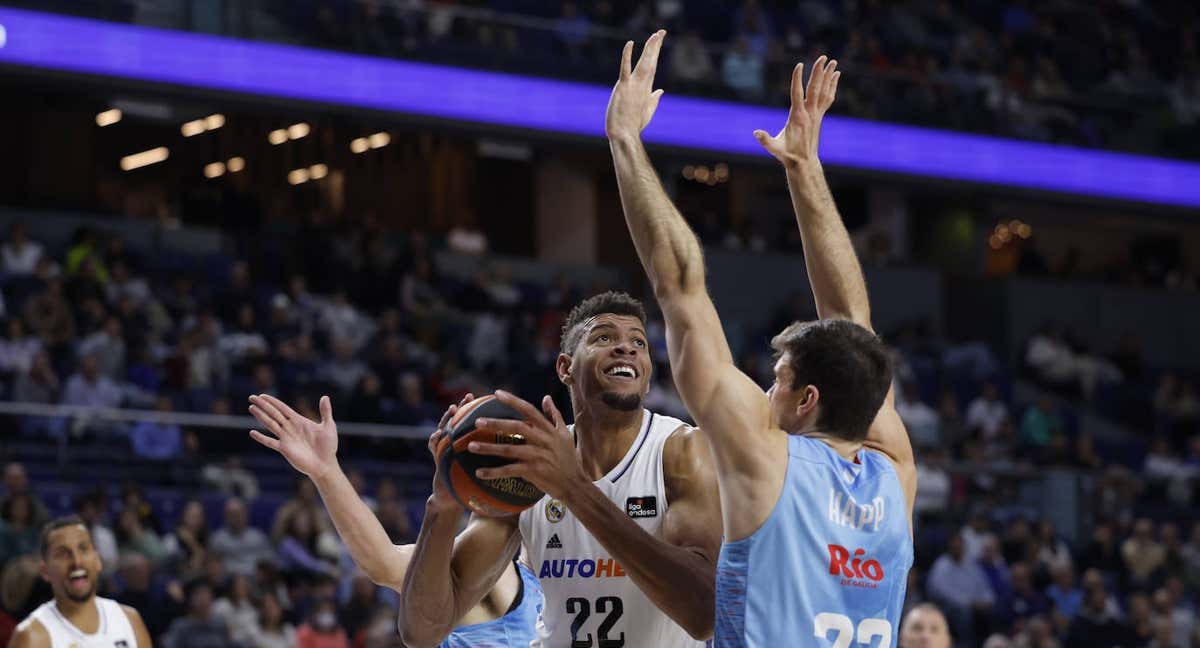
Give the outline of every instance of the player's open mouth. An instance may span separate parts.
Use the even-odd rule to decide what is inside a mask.
[[[631,381],[636,380],[638,373],[636,369],[633,365],[626,363],[617,363],[605,369],[603,373],[608,377],[622,381]]]
[[[89,582],[86,570],[79,569],[71,572],[68,576],[69,583],[74,586],[86,585]]]

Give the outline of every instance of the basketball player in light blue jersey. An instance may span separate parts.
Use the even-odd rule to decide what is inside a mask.
[[[255,430],[250,435],[259,443],[280,453],[297,470],[312,479],[320,494],[339,534],[357,565],[377,584],[400,592],[414,551],[414,545],[394,545],[376,516],[357,493],[337,461],[338,436],[328,396],[320,399],[321,422],[312,421],[273,396],[264,394],[251,397],[249,410],[271,435]],[[458,626],[441,639],[440,648],[527,648],[536,636],[536,625],[542,610],[543,598],[539,580],[526,566],[513,559],[482,600],[458,620]],[[451,414],[449,410],[443,417],[442,428]]]
[[[718,567],[715,645],[719,648],[745,646],[895,646],[908,571],[912,564],[911,513],[916,481],[912,450],[890,395],[892,364],[887,350],[871,329],[864,278],[816,157],[820,123],[835,94],[839,74],[834,63],[819,58],[806,90],[799,65],[792,78],[792,105],[785,128],[775,138],[759,130],[754,135],[786,169],[820,321],[793,323],[771,341],[778,355],[774,384],[766,393],[736,367],[705,282],[704,258],[698,240],[665,193],[640,138],[662,95],[653,89],[654,72],[665,31],[651,36],[635,69],[630,42],[623,53],[620,75],[607,108],[606,127],[627,223],[665,318],[671,366],[678,390],[710,444],[716,462],[722,508],[724,541]]]

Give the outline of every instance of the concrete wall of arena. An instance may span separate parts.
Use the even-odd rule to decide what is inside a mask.
[[[810,315],[816,312],[803,257],[799,255],[755,254],[714,249],[707,249],[706,254],[709,288],[723,320],[736,320],[741,327],[755,331],[772,323],[780,309],[793,300]],[[925,319],[934,330],[942,330],[943,297],[942,276],[935,270],[904,268],[866,268],[865,272],[872,305],[872,317],[875,328],[881,332],[886,332],[903,323]]]

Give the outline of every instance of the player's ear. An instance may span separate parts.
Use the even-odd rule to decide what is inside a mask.
[[[561,383],[568,386],[572,384],[574,379],[571,373],[573,357],[563,353],[559,353],[556,362],[556,372]]]
[[[809,384],[800,389],[801,393],[796,408],[796,412],[798,416],[802,416],[811,412],[816,408],[820,397],[818,388],[814,385]]]

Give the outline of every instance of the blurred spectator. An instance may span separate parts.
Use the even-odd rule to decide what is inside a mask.
[[[1153,523],[1148,519],[1142,518],[1135,522],[1132,536],[1125,541],[1121,548],[1121,553],[1131,585],[1138,588],[1148,587],[1165,563],[1165,550],[1161,544],[1154,539]]]
[[[258,562],[272,559],[273,553],[268,537],[257,528],[249,527],[246,508],[242,500],[236,497],[232,497],[226,500],[224,515],[224,526],[213,534],[209,550],[222,559],[230,573],[237,575],[255,575]]]
[[[399,399],[392,418],[397,424],[420,426],[432,424],[436,424],[441,415],[434,406],[430,405],[422,392],[421,378],[415,373],[404,373],[399,379]]]
[[[227,594],[217,599],[212,605],[211,611],[213,619],[222,622],[229,629],[233,642],[241,646],[250,646],[259,625],[259,612],[252,600],[252,578],[245,575],[236,575],[231,580],[231,585]]]
[[[228,496],[237,496],[246,501],[252,501],[258,496],[260,491],[258,481],[254,473],[242,466],[239,456],[235,454],[228,457],[223,465],[210,464],[204,466],[201,472],[202,480],[211,487]]]
[[[347,345],[351,354],[356,353],[363,348],[375,330],[375,325],[368,317],[348,301],[348,295],[344,289],[339,288],[321,310],[319,324],[320,329],[331,339],[335,340],[334,345],[341,344]]]
[[[332,345],[334,358],[323,369],[321,373],[323,379],[333,384],[343,396],[351,394],[356,386],[368,369],[366,365],[356,358],[353,343],[348,339],[339,337],[334,339]]]
[[[1033,577],[1030,566],[1023,562],[1013,563],[1010,571],[1011,587],[1011,596],[1007,604],[1007,609],[1001,611],[1000,617],[1010,622],[1018,622],[1029,618],[1046,614],[1049,610],[1049,600],[1043,593],[1035,588],[1033,584]]]
[[[104,572],[110,574],[117,570],[119,557],[116,536],[112,530],[105,522],[103,514],[104,510],[104,496],[99,493],[77,497],[74,503],[74,510],[87,527],[91,535],[94,548],[101,559]]]
[[[289,516],[286,529],[278,547],[278,558],[281,569],[301,578],[314,578],[320,576],[339,577],[339,572],[336,567],[318,557],[317,548],[317,534],[311,512],[307,509],[297,509]]]
[[[1112,525],[1106,522],[1100,522],[1093,527],[1091,537],[1080,557],[1079,564],[1081,569],[1096,569],[1105,575],[1107,580],[1114,581],[1117,576],[1124,568],[1121,556],[1121,552],[1115,537]]]
[[[741,99],[751,101],[758,100],[764,92],[763,61],[761,57],[752,50],[749,39],[743,35],[738,37],[732,49],[726,53],[722,65],[722,77],[726,85],[736,93]]]
[[[674,80],[688,84],[693,87],[709,82],[714,74],[714,70],[711,58],[699,36],[695,30],[690,30],[684,34],[681,40],[673,45],[670,51],[670,72]]]
[[[278,598],[270,591],[261,595],[258,610],[258,625],[251,629],[252,635],[245,644],[245,648],[293,648],[297,645],[296,630],[291,624],[286,622],[284,611],[280,605]]]
[[[1073,619],[1083,604],[1083,593],[1076,584],[1074,571],[1069,567],[1060,566],[1052,571],[1052,583],[1047,589],[1047,596],[1053,604],[1056,613],[1068,620]]]
[[[44,502],[30,489],[27,471],[22,463],[13,461],[5,465],[3,474],[4,494],[0,501],[0,509],[5,509],[12,498],[23,497],[27,498],[31,510],[30,524],[38,529],[50,519],[49,512]]]
[[[155,587],[153,581],[153,568],[150,562],[143,554],[129,553],[121,557],[119,567],[121,588],[117,591],[116,600],[139,611],[153,639],[160,637],[170,624],[171,620],[179,615],[183,606],[166,592]]]
[[[248,368],[256,359],[266,356],[269,351],[269,346],[265,337],[258,329],[254,308],[249,302],[241,305],[237,311],[237,326],[219,338],[216,346],[236,371],[248,374]]]
[[[32,331],[51,349],[57,349],[72,342],[75,334],[75,323],[69,304],[63,296],[63,284],[61,278],[53,278],[47,283],[43,292],[28,300],[24,307],[24,318]]]
[[[29,239],[26,225],[22,222],[16,221],[10,227],[9,239],[0,248],[0,259],[2,263],[4,273],[11,276],[28,276],[34,274],[38,261],[43,257],[44,249],[40,243]]]
[[[1044,518],[1038,525],[1037,539],[1038,543],[1037,559],[1042,569],[1051,574],[1063,569],[1069,569],[1073,567],[1073,558],[1069,547],[1063,539],[1059,537],[1053,521]]]
[[[917,455],[917,468],[918,482],[922,485],[917,490],[914,506],[914,510],[918,516],[940,516],[948,511],[952,485],[950,475],[945,469],[946,451],[939,448],[932,448]]]
[[[136,511],[127,508],[119,514],[116,535],[120,554],[135,553],[145,556],[156,568],[167,556],[167,551],[157,533],[153,530],[144,526]]]
[[[172,423],[163,423],[151,420],[141,420],[134,424],[129,433],[134,453],[142,458],[159,461],[173,459],[182,452],[182,431],[179,425]],[[170,397],[164,395],[157,397],[155,411],[163,413],[173,412],[174,407]]]
[[[212,615],[213,592],[210,586],[201,580],[192,583],[186,588],[187,606],[187,615],[179,618],[172,622],[162,642],[165,648],[221,648],[238,646],[233,641],[225,623]]]
[[[120,406],[123,399],[120,389],[109,377],[100,373],[98,362],[94,356],[84,356],[79,362],[79,372],[74,374],[68,379],[63,395],[63,403],[70,405],[100,408],[115,408]]]
[[[356,388],[350,396],[346,410],[349,420],[361,422],[373,422],[378,423],[385,422],[388,418],[385,412],[381,392],[381,384],[377,374],[368,371],[361,377]]]
[[[968,430],[978,432],[984,440],[994,440],[1000,433],[1003,425],[1009,416],[1008,407],[999,397],[999,393],[995,383],[988,382],[983,385],[979,394],[972,400],[968,406],[966,417],[966,423]]]
[[[6,337],[0,341],[0,374],[19,375],[29,371],[32,366],[34,358],[42,349],[42,342],[35,337],[27,334],[24,324],[20,319],[15,317],[9,319],[6,324]]]
[[[48,355],[43,351],[39,351],[33,356],[29,370],[17,375],[13,388],[13,399],[19,402],[40,403],[44,404],[55,403],[59,401],[61,388],[59,379],[50,363]]]
[[[319,601],[314,605],[306,623],[297,630],[295,648],[350,648],[346,630],[342,628],[337,619],[335,603],[332,599],[324,599]]]
[[[173,561],[175,570],[186,580],[200,576],[208,553],[209,532],[203,505],[200,501],[192,499],[184,505],[179,524],[174,531],[166,536],[163,543],[167,556]]]
[[[904,384],[901,391],[896,399],[896,409],[916,446],[920,448],[927,448],[939,445],[940,434],[938,413],[922,401],[916,383],[909,382]]]
[[[1055,407],[1049,396],[1042,394],[1035,404],[1026,409],[1020,428],[1021,442],[1036,449],[1044,449],[1051,445],[1054,435],[1062,432],[1062,421],[1055,412]]]
[[[34,511],[31,496],[23,493],[7,496],[0,506],[0,566],[21,555],[37,552],[38,546],[40,527],[34,524]]]
[[[995,596],[982,570],[977,563],[966,558],[961,534],[955,533],[949,540],[947,551],[934,562],[927,581],[927,587],[931,596],[943,609],[956,635],[969,645],[975,643],[976,617],[990,615],[995,602]]]
[[[991,523],[988,511],[983,506],[977,506],[971,514],[967,525],[961,529],[964,550],[964,554],[968,560],[978,561],[983,553],[985,545],[991,542],[998,544],[998,540],[990,528]]]
[[[946,619],[936,605],[925,603],[915,607],[906,614],[902,621],[899,639],[899,648],[950,648],[952,644],[952,639]]]
[[[95,358],[98,369],[101,374],[113,380],[120,380],[125,374],[126,352],[125,340],[122,334],[121,320],[113,315],[105,319],[103,327],[84,338],[79,344],[78,351],[80,356]]]
[[[1105,586],[1100,582],[1088,584],[1083,593],[1083,604],[1074,620],[1070,624],[1064,644],[1065,648],[1093,648],[1099,646],[1111,646],[1136,645],[1132,629],[1123,623],[1117,615],[1110,611],[1107,604],[1108,596]]]
[[[349,599],[341,607],[339,618],[349,637],[357,638],[360,631],[365,628],[379,603],[377,586],[360,570],[356,569],[351,579],[351,586]]]
[[[575,3],[569,0],[562,3],[561,14],[555,24],[555,33],[567,57],[571,60],[579,60],[584,54],[584,50],[588,44],[591,28],[591,23],[586,14],[580,11]]]

